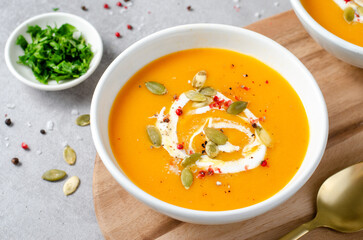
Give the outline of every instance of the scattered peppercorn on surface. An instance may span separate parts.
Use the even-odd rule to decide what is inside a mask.
[[[301,101],[296,93],[286,80],[277,72],[255,58],[224,49],[210,49],[206,48],[181,51],[160,58],[150,63],[137,72],[121,89],[115,100],[109,116],[109,137],[113,153],[123,171],[137,186],[154,197],[174,205],[196,210],[217,211],[237,209],[258,203],[274,195],[290,181],[301,165],[307,149],[309,138],[309,128],[306,113]],[[180,94],[192,89],[191,82],[195,74],[204,69],[208,74],[205,86],[212,87],[234,101],[248,101],[248,107],[271,136],[273,143],[267,150],[264,160],[259,167],[245,171],[231,174],[222,174],[191,168],[194,178],[192,185],[187,190],[182,184],[180,179],[182,159],[173,159],[163,147],[153,147],[148,138],[145,127],[155,124],[157,118],[149,118],[159,113],[161,108],[166,107],[166,112]],[[238,118],[223,111],[213,110],[206,113],[192,116],[188,115],[192,103],[187,103],[179,117],[177,130],[178,138],[184,149],[188,152],[189,140],[196,128],[200,127],[209,116],[231,120]],[[231,143],[242,148],[247,143],[246,136],[233,129],[221,129]],[[168,92],[163,95],[152,94],[145,86],[145,82],[155,81],[164,85]],[[205,138],[201,135],[194,138],[193,147],[196,152],[203,152],[205,145]],[[219,153],[218,158],[228,162],[236,158],[241,152]],[[252,125],[244,125],[254,132]]]
[[[343,14],[344,11],[332,0],[318,0],[320,1],[312,0],[301,0],[302,4],[308,13],[323,27],[330,32],[339,37],[353,44],[363,47],[363,22],[348,22],[344,19]],[[348,3],[351,1],[344,1]]]

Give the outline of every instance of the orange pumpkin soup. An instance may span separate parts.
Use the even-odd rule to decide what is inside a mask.
[[[304,108],[298,96],[286,80],[277,72],[254,58],[228,50],[207,48],[181,51],[160,58],[150,63],[137,72],[122,88],[114,101],[109,118],[109,137],[113,153],[123,171],[137,186],[154,197],[177,206],[198,210],[219,211],[236,209],[252,205],[267,199],[283,188],[292,178],[299,168],[305,155],[309,139],[309,130],[307,118]]]
[[[349,42],[359,46],[363,47],[363,1],[361,0],[301,0],[302,4],[308,13],[323,27],[335,35]]]

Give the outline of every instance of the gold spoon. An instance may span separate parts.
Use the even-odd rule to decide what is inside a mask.
[[[314,219],[307,223],[303,224],[281,238],[279,240],[294,240],[298,239],[308,232],[318,227],[327,227],[342,232],[349,233],[359,231],[363,229],[363,162],[358,163],[342,170],[330,177],[323,183],[319,190],[317,198],[317,213]]]

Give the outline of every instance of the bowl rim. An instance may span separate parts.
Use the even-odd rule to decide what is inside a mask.
[[[301,2],[301,0],[290,0],[290,2],[294,10],[299,13],[301,17],[305,20],[307,24],[317,32],[318,34],[323,36],[335,44],[338,45],[346,50],[354,52],[356,52],[363,55],[363,47],[359,46],[341,38],[334,34],[329,31],[319,24],[307,11],[304,7]]]
[[[220,223],[212,223],[215,224],[223,224],[241,221],[245,219],[254,217],[268,211],[284,202],[297,192],[308,180],[319,164],[324,153],[327,141],[329,124],[328,119],[328,115],[325,101],[318,85],[309,70],[303,65],[299,59],[284,47],[273,40],[253,31],[238,27],[220,24],[202,23],[195,24],[181,25],[165,29],[152,34],[134,43],[119,55],[108,67],[97,84],[92,100],[90,113],[91,117],[91,130],[94,143],[97,151],[104,164],[115,180],[127,191],[143,203],[156,210],[170,216],[179,216],[179,219],[190,219],[192,216],[196,218],[195,223],[206,221],[212,218],[225,217],[230,217],[229,221],[220,219]],[[269,198],[256,204],[242,208],[230,210],[218,211],[214,211],[194,210],[174,205],[163,201],[149,194],[140,188],[130,180],[127,176],[122,174],[117,168],[109,156],[103,143],[100,132],[98,128],[99,122],[97,114],[97,109],[102,91],[103,86],[108,77],[121,61],[129,54],[144,44],[150,41],[154,41],[161,37],[171,35],[179,32],[192,30],[204,29],[230,31],[238,31],[269,42],[281,51],[288,55],[292,62],[309,76],[308,80],[311,83],[312,89],[316,94],[317,100],[322,107],[321,111],[324,117],[322,120],[323,130],[323,135],[318,144],[320,151],[315,157],[314,161],[308,167],[294,183],[286,186]],[[250,216],[245,217],[246,214]]]
[[[97,68],[102,58],[103,52],[103,44],[102,39],[96,28],[93,25],[83,18],[73,14],[62,12],[51,12],[37,15],[30,18],[26,20],[16,27],[10,35],[6,42],[4,55],[6,64],[11,73],[20,81],[25,84],[36,89],[50,91],[56,91],[70,88],[75,86],[86,80]],[[34,82],[24,77],[15,69],[11,60],[10,59],[10,51],[11,45],[15,42],[21,28],[25,26],[29,25],[33,22],[40,19],[48,19],[55,16],[64,17],[68,17],[74,19],[74,21],[82,22],[85,26],[95,33],[95,41],[99,42],[100,47],[97,51],[97,56],[95,53],[92,61],[94,62],[93,66],[90,66],[86,73],[79,77],[68,81],[61,84],[51,85],[47,84],[43,84],[39,82]]]

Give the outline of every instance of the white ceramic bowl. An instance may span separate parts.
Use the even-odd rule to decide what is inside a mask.
[[[284,202],[303,186],[317,167],[324,152],[328,133],[328,119],[326,106],[321,92],[313,77],[300,61],[286,49],[267,37],[245,29],[225,25],[209,24],[194,24],[170,28],[153,34],[135,43],[118,56],[107,69],[97,85],[91,104],[91,127],[94,143],[101,158],[106,167],[119,184],[135,197],[157,211],[182,221],[201,224],[222,224],[235,222],[254,217],[271,209]],[[182,50],[196,48],[207,48],[205,47],[227,49],[253,56],[276,70],[286,78],[298,94],[303,103],[307,114],[310,127],[310,139],[306,156],[300,168],[295,176],[283,189],[267,200],[251,206],[239,209],[226,211],[202,211],[192,210],[172,205],[162,201],[146,193],[129,180],[117,163],[111,149],[108,134],[108,120],[111,107],[118,92],[130,78],[141,68],[152,61],[167,54]]]
[[[312,18],[302,5],[300,0],[290,0],[293,8],[300,21],[306,30],[315,41],[327,51],[339,59],[354,66],[358,67],[363,68],[363,47],[358,46],[340,38],[330,32],[324,28]]]
[[[94,72],[101,60],[103,52],[103,46],[101,37],[95,28],[88,22],[82,18],[71,14],[65,13],[58,12],[54,13],[48,13],[39,15],[31,18],[19,25],[12,33],[8,39],[5,48],[5,57],[6,63],[10,71],[18,80],[31,87],[42,90],[53,91],[66,89],[77,85],[85,80]],[[44,29],[48,24],[52,27],[56,26],[60,27],[63,23],[68,23],[76,27],[81,34],[85,37],[87,43],[91,43],[94,56],[86,73],[78,78],[66,81],[62,81],[58,84],[53,80],[49,81],[48,85],[40,83],[35,77],[29,67],[17,63],[19,56],[24,55],[24,52],[20,46],[16,45],[17,36],[22,35],[26,38],[28,42],[31,42],[30,34],[26,33],[28,26],[37,25]]]

